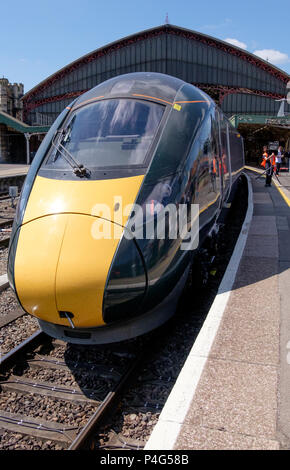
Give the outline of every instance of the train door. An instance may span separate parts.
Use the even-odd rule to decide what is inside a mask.
[[[231,161],[232,161],[231,157],[231,153],[230,136],[230,129],[228,121],[226,124],[227,146],[227,161],[229,176],[229,188],[231,188],[232,184],[232,174]],[[229,190],[230,192],[230,189]]]
[[[224,175],[222,163],[222,140],[221,121],[222,117],[218,109],[216,109],[216,116],[215,120],[217,128],[218,145],[218,149],[217,156],[219,170],[220,180],[220,185],[221,199],[220,204],[222,207],[222,205],[224,198],[224,190],[225,192],[224,183]]]
[[[220,163],[222,178],[221,176],[222,182],[222,197],[223,201],[226,201],[229,195],[231,184],[231,178],[230,155],[229,130],[227,121],[223,115],[219,113],[219,120],[218,118],[219,128],[220,154]]]
[[[216,194],[218,195],[219,199],[219,204],[221,205],[222,200],[223,186],[223,182],[221,166],[220,162],[221,162],[219,138],[218,112],[216,111],[215,115],[212,118],[212,133],[211,137],[212,145],[212,162],[211,160],[213,178],[215,181]]]
[[[210,112],[202,124],[198,137],[195,140],[190,154],[196,155],[196,160],[197,164],[196,171],[196,182],[195,203],[199,205],[199,217],[200,229],[213,220],[220,208],[221,190],[220,182],[221,178],[218,150],[218,137],[217,128],[214,115],[213,116]]]

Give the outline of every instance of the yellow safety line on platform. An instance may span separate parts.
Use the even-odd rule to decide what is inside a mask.
[[[288,198],[277,184],[278,183],[274,182],[275,185],[285,201],[290,208],[290,199]]]
[[[290,208],[290,198],[288,198],[279,185],[273,180],[272,180],[274,184],[285,201]],[[262,170],[259,170],[252,167],[246,166],[243,168],[250,170],[250,171],[254,171],[261,174],[262,172]]]

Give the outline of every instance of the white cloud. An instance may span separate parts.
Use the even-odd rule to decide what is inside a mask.
[[[290,59],[288,55],[279,51],[271,49],[265,49],[263,50],[255,50],[253,53],[263,59],[277,65],[286,63],[290,61]]]
[[[247,49],[247,45],[244,43],[234,38],[227,38],[225,39],[224,40],[224,41],[236,46],[243,49]]]

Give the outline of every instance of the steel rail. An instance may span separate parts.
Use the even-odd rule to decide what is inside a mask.
[[[87,422],[72,442],[68,448],[68,450],[75,450],[83,448],[84,445],[92,434],[104,416],[111,408],[115,400],[117,399],[121,392],[132,376],[137,367],[144,356],[144,352],[141,352],[133,361],[131,364],[114,387],[112,391],[108,392],[105,398],[99,406],[94,414],[89,418]],[[40,330],[38,330],[28,338],[0,358],[0,373],[4,373],[9,368],[26,352],[34,348],[43,342],[47,335]],[[0,383],[5,383],[5,381],[0,381]]]
[[[123,388],[128,382],[144,355],[137,357],[134,361],[124,374],[120,381],[116,385],[113,391],[109,392],[94,414],[92,416],[87,423],[82,429],[70,446],[67,450],[76,450],[81,449],[87,440],[91,435],[98,425],[103,417],[104,417],[105,413],[109,411],[110,407],[121,392]]]
[[[19,355],[28,350],[28,349],[37,345],[47,337],[41,330],[38,330],[29,337],[11,350],[0,358],[0,372],[1,372],[8,367],[14,362],[18,359]]]

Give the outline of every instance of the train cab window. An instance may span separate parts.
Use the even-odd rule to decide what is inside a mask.
[[[146,166],[148,151],[153,140],[161,120],[165,107],[159,104],[131,99],[111,99],[99,101],[86,106],[76,111],[63,129],[54,138],[51,150],[44,164],[46,168],[54,168],[58,169],[69,168],[69,157],[88,168],[97,169],[107,168],[109,169],[142,166]]]

